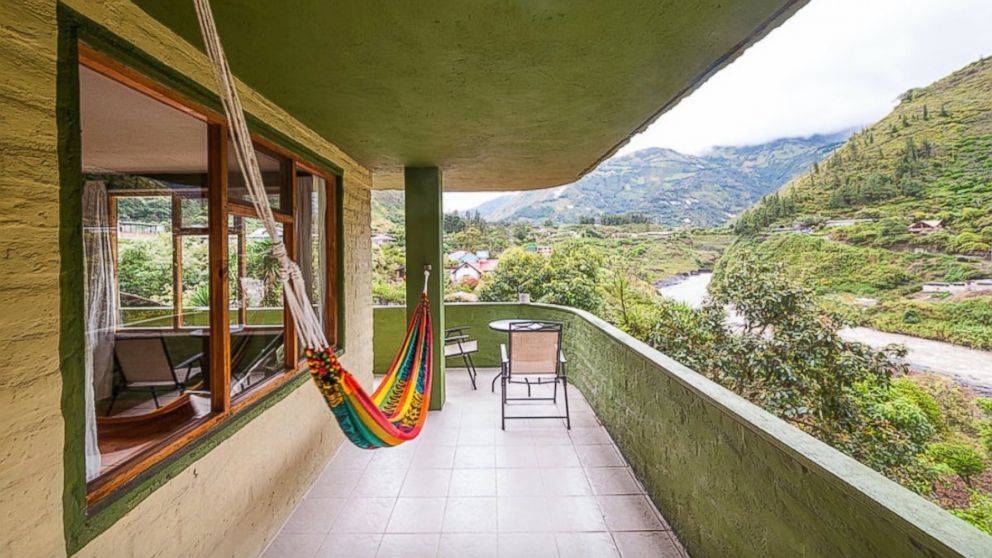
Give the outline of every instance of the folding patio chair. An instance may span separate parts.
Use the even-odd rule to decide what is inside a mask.
[[[501,379],[502,389],[501,416],[503,430],[507,419],[565,419],[567,427],[570,430],[570,418],[567,393],[566,361],[561,346],[562,322],[552,322],[535,321],[510,323],[509,338],[509,348],[501,343]],[[561,381],[565,407],[565,415],[515,416],[507,416],[506,409],[508,401],[550,401],[557,405],[557,383]],[[507,387],[513,384],[522,384],[527,386],[527,397],[507,397]],[[551,397],[532,397],[532,387],[553,384],[553,393]]]
[[[476,384],[476,380],[477,372],[471,355],[478,352],[478,341],[471,339],[464,332],[468,330],[469,326],[460,326],[451,328],[445,330],[445,358],[461,357],[469,375],[473,390],[477,389]]]
[[[119,338],[115,340],[114,357],[121,378],[113,384],[111,401],[106,416],[110,416],[114,405],[121,392],[132,390],[149,390],[157,408],[160,407],[156,389],[163,389],[185,391],[188,382],[193,373],[195,363],[199,363],[199,371],[203,370],[203,352],[190,357],[177,365],[173,365],[163,337]],[[185,375],[181,382],[176,371],[185,367]]]

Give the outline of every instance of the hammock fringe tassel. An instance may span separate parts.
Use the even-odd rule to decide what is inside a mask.
[[[357,380],[342,367],[329,345],[313,306],[308,299],[302,274],[298,265],[289,258],[284,244],[277,233],[277,225],[273,216],[235,82],[222,47],[208,0],[193,0],[206,49],[229,124],[231,141],[254,206],[271,240],[273,256],[278,260],[286,302],[300,338],[305,347],[311,376],[346,435],[355,445],[364,448],[391,447],[412,439],[418,435],[426,419],[431,387],[433,346],[429,305],[426,292],[430,269],[425,267],[424,292],[408,326],[404,342],[383,381],[371,396],[366,393]]]

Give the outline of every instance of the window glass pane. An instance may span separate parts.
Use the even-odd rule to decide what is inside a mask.
[[[278,211],[288,211],[290,202],[288,178],[291,162],[287,159],[271,154],[256,147],[255,152],[262,175],[263,181],[272,209]],[[230,200],[240,201],[250,203],[252,200],[241,172],[234,145],[228,143],[228,196]]]
[[[262,384],[265,380],[285,372],[284,321],[284,303],[278,263],[271,251],[271,240],[259,219],[232,216],[230,222],[230,282],[234,292],[231,298],[231,389],[234,397]],[[283,225],[277,224],[277,231],[281,238]]]
[[[206,197],[194,197],[185,195],[181,198],[181,227],[186,228],[204,228],[208,227],[208,206]]]
[[[174,307],[173,263],[174,255],[171,208],[171,197],[159,196],[130,196],[115,198],[117,223],[117,287],[119,294],[122,327],[159,328],[169,328],[173,327]]]
[[[205,123],[85,67],[80,67],[80,100],[84,181],[82,222],[83,226],[85,357],[86,470],[88,480],[107,473],[194,422],[210,410],[209,377],[209,307],[202,302],[209,298],[207,236],[184,236],[182,227],[206,227],[208,133]],[[120,419],[111,423],[101,417]]]

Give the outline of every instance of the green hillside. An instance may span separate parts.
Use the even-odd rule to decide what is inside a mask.
[[[402,229],[404,222],[404,193],[399,190],[373,190],[371,199],[372,229],[376,233],[386,233],[398,229]]]
[[[992,244],[992,137],[992,63],[982,59],[929,86],[908,91],[888,116],[852,137],[834,153],[741,216],[735,224],[739,233],[755,232],[770,225],[800,223],[817,225],[833,219],[864,219],[857,224],[832,231],[832,237],[857,245],[922,249],[960,254],[987,255]],[[910,234],[906,227],[919,220],[942,220],[944,230],[929,234]]]
[[[992,292],[922,293],[924,282],[953,282],[992,277],[989,253],[992,242],[992,63],[982,59],[929,86],[907,92],[889,115],[854,136],[827,158],[741,215],[733,227],[743,237],[723,256],[726,263],[746,252],[780,263],[815,289],[825,304],[845,314],[854,324],[992,350]],[[940,223],[930,232],[910,232],[910,225],[925,220]],[[798,232],[782,233],[781,227],[802,228]]]
[[[725,266],[745,253],[755,254],[760,260],[780,263],[793,275],[815,291],[823,304],[845,316],[852,324],[869,326],[880,330],[944,341],[975,348],[992,350],[992,293],[922,293],[921,288],[925,282],[959,281],[987,276],[989,267],[983,263],[960,259],[949,255],[903,251],[852,245],[820,235],[785,233],[767,237],[753,236],[739,238],[719,261],[718,266]]]
[[[575,183],[557,188],[507,195],[481,205],[478,209],[483,217],[491,221],[543,221],[549,219],[557,223],[574,223],[584,219],[635,213],[647,215],[655,223],[672,226],[716,226],[724,224],[764,195],[775,190],[841,144],[848,132],[830,135],[819,135],[808,138],[788,138],[754,146],[716,148],[702,156],[684,154],[669,149],[653,148],[610,159]]]

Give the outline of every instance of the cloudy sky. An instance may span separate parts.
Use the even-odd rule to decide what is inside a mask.
[[[992,0],[814,0],[672,109],[620,151],[620,155],[651,147],[665,147],[698,154],[715,145],[750,145],[784,137],[807,136],[871,124],[889,112],[900,94],[910,88],[925,85],[982,56],[992,56]],[[501,193],[445,194],[445,211],[469,209]]]

